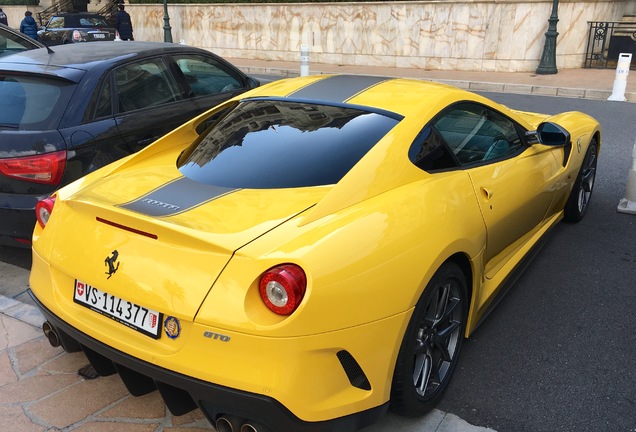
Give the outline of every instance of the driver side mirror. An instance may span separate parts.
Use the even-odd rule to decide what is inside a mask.
[[[261,82],[257,79],[250,76],[248,76],[247,85],[248,88],[251,89],[259,87],[261,84]]]
[[[527,132],[526,135],[531,141],[535,141],[535,140],[544,145],[553,146],[563,146],[569,144],[571,139],[569,132],[559,125],[551,122],[543,122],[538,127],[536,131]]]

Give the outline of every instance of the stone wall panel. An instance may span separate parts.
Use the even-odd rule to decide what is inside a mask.
[[[329,3],[168,5],[173,40],[204,48],[226,57],[267,60],[299,61],[300,44],[310,45],[310,62],[356,65],[419,67],[428,69],[490,71],[533,71],[537,67],[542,53],[552,5],[551,0],[476,0],[472,1],[443,0],[435,1],[348,3]],[[557,47],[557,68],[575,68],[583,66],[587,41],[588,21],[618,21],[634,2],[626,0],[592,0],[582,1],[560,0]],[[127,8],[133,20],[135,40],[163,41],[163,5],[130,4]],[[13,27],[18,27],[25,7],[9,6],[4,8]],[[47,0],[42,0],[41,7],[29,7],[35,12],[46,6]],[[102,4],[93,3],[88,6],[98,9]]]

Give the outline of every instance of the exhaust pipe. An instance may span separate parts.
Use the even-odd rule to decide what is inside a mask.
[[[54,328],[52,326],[48,321],[45,321],[42,326],[42,329],[49,342],[52,347],[59,347],[61,344],[60,339]]]
[[[240,432],[270,432],[270,430],[264,426],[257,423],[247,422],[242,425]]]
[[[243,420],[235,417],[229,416],[220,416],[215,423],[215,428],[217,432],[238,432],[242,431],[241,426],[243,424]]]

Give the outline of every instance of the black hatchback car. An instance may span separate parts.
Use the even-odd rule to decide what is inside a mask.
[[[104,16],[98,14],[86,13],[64,13],[51,17],[47,24],[38,31],[38,39],[47,46],[83,42],[106,41],[113,41],[117,32]]]
[[[102,166],[141,149],[196,115],[259,84],[257,80],[247,76],[225,60],[207,51],[184,45],[153,42],[96,42],[89,44],[58,46],[53,51],[42,48],[0,58],[0,245],[29,246],[35,219],[34,207],[37,201],[60,187]]]

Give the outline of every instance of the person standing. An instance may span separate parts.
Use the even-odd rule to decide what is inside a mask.
[[[6,13],[3,12],[2,8],[0,8],[0,23],[8,26],[8,21]]]
[[[38,28],[36,22],[32,16],[32,12],[27,10],[25,13],[25,17],[22,21],[20,25],[20,32],[36,40],[38,38],[37,34]]]
[[[133,29],[130,15],[124,10],[125,8],[123,4],[119,4],[119,10],[115,16],[115,27],[119,35],[120,39],[125,41],[129,40],[130,41],[134,40],[133,35]]]

